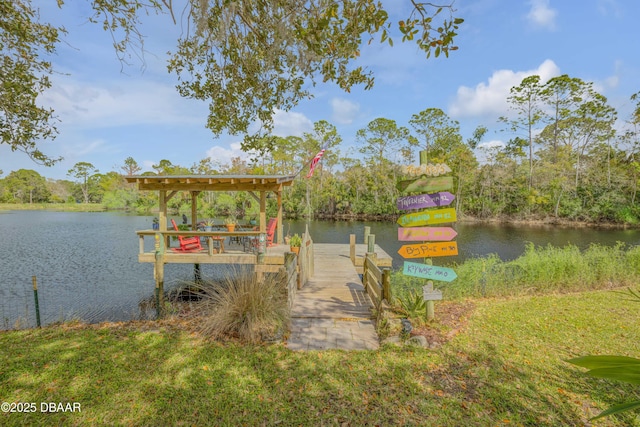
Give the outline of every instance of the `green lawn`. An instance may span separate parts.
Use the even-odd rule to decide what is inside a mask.
[[[536,426],[589,425],[588,419],[613,404],[639,398],[638,387],[585,377],[583,370],[563,361],[569,358],[592,354],[640,355],[640,305],[612,292],[598,291],[575,294],[474,300],[476,309],[465,328],[447,343],[435,350],[387,347],[379,351],[354,352],[334,351],[294,353],[281,346],[250,346],[204,342],[197,334],[178,329],[179,324],[130,323],[84,327],[67,326],[0,333],[0,393],[4,402],[35,402],[39,408],[40,402],[80,402],[80,413],[0,413],[0,425],[351,425],[409,425],[466,426],[525,425]],[[593,422],[597,426],[640,425],[634,412]]]

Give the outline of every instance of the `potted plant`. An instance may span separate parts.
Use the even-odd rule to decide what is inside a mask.
[[[291,252],[294,252],[298,256],[299,252],[301,246],[302,240],[299,234],[296,233],[291,237],[290,242],[290,248]]]
[[[214,220],[205,220],[203,223],[206,232],[207,231],[212,231],[215,224],[214,225]]]
[[[225,224],[227,228],[228,231],[231,232],[235,231],[236,222],[235,218],[230,216],[225,219]]]

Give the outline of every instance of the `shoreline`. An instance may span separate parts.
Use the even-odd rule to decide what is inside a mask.
[[[457,222],[483,224],[537,226],[549,226],[565,228],[591,228],[614,229],[640,229],[640,224],[629,224],[593,222],[551,217],[541,218],[527,218],[529,219],[506,217],[506,216],[486,218],[480,218],[464,214],[458,216]],[[344,215],[314,215],[313,219],[340,221],[365,221],[396,222],[400,215],[398,214],[373,215],[364,214]],[[298,217],[286,218],[289,219],[301,219],[306,217]]]
[[[564,218],[548,217],[521,218],[504,216],[485,218],[481,218],[459,213],[457,222],[516,226],[520,225],[527,226],[549,226],[565,228],[589,228],[612,229],[640,229],[640,224],[601,222],[593,222],[581,220],[572,220]],[[41,203],[35,204],[18,204],[0,203],[0,212],[29,210],[38,211],[73,212],[124,212],[116,209],[112,210],[107,209],[101,204],[45,204]],[[384,222],[395,222],[402,214],[384,214],[380,215],[360,214],[319,214],[311,216],[314,219],[332,221],[361,221]],[[303,219],[307,216],[285,216],[284,219]],[[142,216],[154,215],[153,212],[142,214],[130,211],[129,212]]]

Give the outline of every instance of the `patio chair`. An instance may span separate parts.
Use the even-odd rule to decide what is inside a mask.
[[[188,252],[199,251],[203,249],[200,242],[200,238],[196,236],[186,237],[178,235],[177,237],[180,244],[180,248],[170,248],[174,251],[181,252]],[[175,231],[180,231],[174,219],[170,220]]]
[[[270,218],[266,230],[266,247],[274,246],[273,240],[274,240],[275,231],[277,226],[277,222],[276,218]],[[251,250],[257,250],[259,242],[259,237],[250,237],[245,240],[245,250],[246,252],[248,247]]]

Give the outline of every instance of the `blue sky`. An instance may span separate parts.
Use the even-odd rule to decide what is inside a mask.
[[[347,94],[333,85],[318,84],[313,90],[315,98],[303,102],[292,112],[276,112],[274,133],[281,136],[296,135],[311,131],[314,121],[326,120],[336,125],[343,139],[340,153],[357,155],[356,132],[378,116],[393,119],[400,125],[408,126],[410,116],[427,108],[440,108],[460,123],[463,137],[468,139],[477,125],[486,125],[490,131],[484,138],[485,146],[509,139],[496,119],[509,113],[506,99],[512,86],[517,86],[526,75],[539,74],[544,80],[563,73],[592,82],[617,110],[621,129],[634,107],[629,97],[640,90],[640,57],[636,43],[640,42],[640,3],[636,0],[455,0],[456,16],[464,18],[457,40],[459,50],[446,57],[425,59],[413,44],[401,43],[397,36],[393,48],[375,43],[363,47],[359,63],[375,72],[376,84],[369,92],[358,88]],[[176,77],[166,72],[167,51],[173,51],[180,31],[167,16],[150,17],[140,31],[147,36],[144,63],[132,57],[130,66],[123,66],[116,58],[109,35],[100,26],[86,22],[90,12],[87,0],[67,0],[60,11],[51,0],[37,0],[33,3],[40,6],[41,18],[65,26],[69,33],[51,60],[58,73],[53,76],[53,86],[43,97],[42,103],[55,109],[60,121],[58,138],[39,145],[48,155],[65,157],[61,163],[49,168],[36,165],[25,155],[0,144],[0,168],[5,174],[20,168],[34,169],[47,178],[67,179],[67,171],[78,161],[90,162],[102,173],[117,170],[130,155],[146,170],[163,158],[187,168],[207,156],[227,164],[231,157],[243,156],[239,149],[240,137],[225,136],[216,139],[205,127],[208,106],[203,102],[181,98],[174,89]],[[385,0],[393,19],[405,18],[409,10],[409,0]]]

